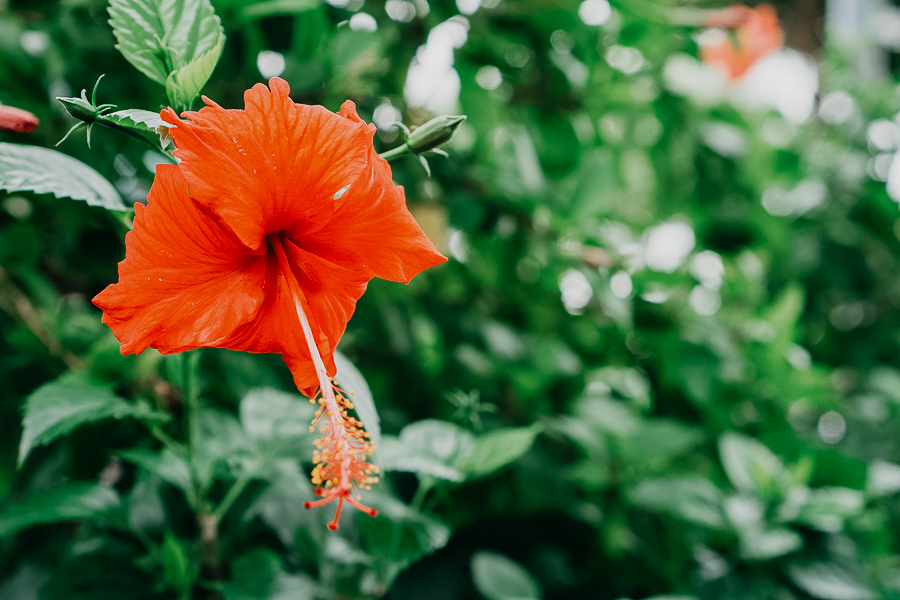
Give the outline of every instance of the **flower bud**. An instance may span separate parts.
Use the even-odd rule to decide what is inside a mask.
[[[420,154],[434,149],[451,139],[459,125],[465,120],[466,116],[445,115],[434,118],[412,132],[408,138],[406,144],[410,152]]]
[[[28,133],[34,130],[39,123],[39,119],[31,112],[10,106],[0,105],[0,132],[7,132]]]
[[[91,123],[95,121],[99,114],[99,110],[84,98],[72,97],[58,97],[57,100],[62,104],[69,114],[79,120],[87,123]]]

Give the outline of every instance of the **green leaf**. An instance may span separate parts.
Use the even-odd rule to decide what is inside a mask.
[[[467,477],[480,477],[493,472],[515,461],[527,452],[531,447],[540,429],[536,426],[517,428],[506,428],[490,432],[475,439],[472,453],[464,463],[461,469]]]
[[[377,463],[382,471],[391,471],[410,472],[422,476],[430,476],[454,482],[462,482],[465,476],[459,469],[449,466],[439,459],[429,456],[419,454],[415,448],[406,444],[396,436],[384,436],[377,452]]]
[[[109,487],[92,484],[78,484],[49,491],[8,506],[0,515],[0,539],[24,528],[36,525],[87,519],[102,515],[119,506],[119,498],[115,491]]]
[[[790,564],[787,570],[790,579],[802,590],[814,598],[822,600],[869,600],[876,596],[864,585],[859,577],[836,564],[820,562],[805,564]]]
[[[286,573],[278,556],[270,550],[255,549],[237,558],[231,565],[231,579],[220,586],[225,600],[294,600],[304,598],[313,598],[317,596],[316,583],[309,578],[301,575],[290,575]]]
[[[141,468],[186,492],[190,492],[192,488],[190,470],[188,463],[172,451],[165,449],[160,453],[139,449],[132,449],[119,452],[119,456],[124,460]]]
[[[471,568],[473,580],[476,588],[480,594],[489,600],[539,600],[542,596],[540,587],[532,575],[517,563],[502,555],[491,552],[479,551],[474,554],[471,561]]]
[[[264,18],[277,15],[300,14],[318,7],[322,5],[321,0],[267,0],[269,1],[259,2],[243,7],[240,12],[240,17],[246,20]]]
[[[116,419],[133,418],[148,421],[165,421],[170,417],[164,413],[157,412],[146,405],[131,403],[117,396],[108,389],[99,387],[70,378],[49,383],[39,388],[28,397],[24,410],[24,429],[20,443],[18,463],[21,467],[29,453],[36,447],[47,444],[83,425],[110,418]]]
[[[742,532],[740,538],[740,556],[746,560],[753,561],[767,561],[798,550],[803,547],[803,537],[795,531],[785,528],[775,528],[763,531],[751,530]]]
[[[400,564],[408,564],[445,546],[450,538],[451,530],[444,523],[417,511],[392,498],[375,493],[369,493],[365,499],[368,504],[378,509],[379,515],[373,518],[362,514],[358,519],[359,528],[367,543],[367,548],[370,553]]]
[[[756,440],[733,432],[727,432],[720,437],[719,444],[719,451],[723,467],[727,476],[737,490],[758,496],[768,497],[775,491],[778,484],[784,478],[785,468],[781,460],[765,446]]]
[[[159,127],[168,127],[169,125],[162,120],[159,113],[140,109],[126,109],[106,114],[100,116],[100,121],[108,121],[124,127],[141,131],[155,131]]]
[[[225,36],[221,34],[215,46],[201,56],[178,69],[171,72],[165,82],[168,98],[171,104],[177,107],[188,108],[196,97],[198,96],[214,70],[220,58],[224,48]]]
[[[708,480],[699,476],[676,476],[644,480],[627,493],[627,498],[635,505],[648,510],[667,513],[686,521],[714,529],[724,529],[726,521],[723,509],[723,498],[721,492]]]
[[[459,482],[464,479],[462,467],[472,454],[474,447],[474,438],[471,433],[451,423],[435,420],[423,420],[409,425],[401,431],[399,438],[384,436],[378,455],[378,464],[385,471],[403,471],[432,476],[451,481]]]
[[[798,515],[794,520],[825,531],[836,531],[842,528],[845,520],[859,514],[865,504],[865,498],[863,492],[849,488],[848,487],[821,487],[810,490],[804,502],[800,507]]]
[[[34,146],[5,143],[0,143],[0,189],[12,192],[30,191],[42,194],[48,193],[60,198],[70,198],[84,201],[93,206],[100,206],[108,209],[125,211],[129,210],[116,190],[102,175],[84,163],[55,150]]]
[[[356,412],[377,448],[381,440],[380,421],[372,393],[362,374],[349,359],[337,350],[334,354],[337,370],[335,378],[341,389],[353,394],[350,398]]]
[[[167,531],[161,549],[161,558],[164,580],[171,587],[177,589],[183,589],[193,583],[194,573],[185,545],[176,537],[172,533]]]
[[[245,521],[258,517],[273,530],[288,548],[293,542],[297,531],[302,525],[306,531],[313,531],[315,524],[321,522],[322,516],[320,512],[304,509],[302,499],[313,498],[313,487],[307,474],[302,473],[296,460],[283,459],[276,462],[272,473],[268,478],[270,485],[245,512]]]
[[[118,42],[117,47],[126,59],[147,76],[158,83],[169,87],[167,81],[172,74],[180,71],[195,61],[200,62],[188,72],[182,73],[173,84],[186,90],[201,79],[205,82],[219,57],[225,34],[209,0],[111,0],[109,8],[110,22]]]
[[[254,442],[261,453],[271,452],[272,447],[295,448],[301,444],[311,444],[316,435],[308,430],[315,415],[315,407],[305,398],[299,395],[287,393],[270,388],[256,388],[249,391],[241,401],[239,412],[241,426],[249,438]]]

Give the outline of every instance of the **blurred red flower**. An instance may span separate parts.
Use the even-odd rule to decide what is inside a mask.
[[[122,343],[122,353],[140,353],[149,346],[165,354],[205,347],[283,354],[298,388],[311,398],[318,394],[325,419],[313,478],[328,500],[348,498],[354,483],[363,487],[375,480],[373,467],[363,462],[372,450],[360,423],[345,415],[350,403],[329,380],[335,375],[334,351],[358,300],[373,276],[408,283],[418,272],[445,261],[407,211],[403,189],[392,182],[390,166],[373,149],[374,126],[363,123],[349,100],[336,115],[324,108],[293,103],[286,81],[273,77],[267,87],[259,83],[245,93],[245,110],[225,109],[204,97],[207,107],[178,117],[172,109],[161,112],[176,146],[177,165],[159,165],[146,207],[136,204],[133,230],[126,235],[126,257],[119,265],[119,280],[93,299],[104,312],[103,320]]]
[[[20,133],[28,133],[34,130],[39,124],[39,119],[32,113],[25,110],[10,106],[0,105],[0,132],[4,131]]]
[[[762,4],[754,8],[741,5],[735,5],[714,13],[707,21],[707,25],[712,28],[732,30],[732,34],[724,36],[721,41],[701,46],[701,59],[716,68],[730,81],[736,81],[742,78],[758,61],[781,47],[784,42],[784,36],[775,10],[770,4]]]

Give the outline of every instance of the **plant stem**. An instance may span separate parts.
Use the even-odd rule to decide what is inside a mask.
[[[403,155],[409,152],[408,144],[404,143],[402,145],[392,149],[379,154],[380,157],[388,161]]]
[[[213,512],[211,516],[216,519],[216,523],[220,522],[236,500],[246,487],[250,480],[249,475],[243,474],[234,482],[225,497],[219,505]]]

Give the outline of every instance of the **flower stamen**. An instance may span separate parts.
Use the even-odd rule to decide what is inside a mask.
[[[276,253],[289,287],[319,383],[318,389],[312,400],[319,403],[310,431],[321,425],[322,437],[315,442],[316,448],[312,459],[315,465],[311,475],[312,483],[317,486],[316,495],[323,496],[321,500],[304,502],[304,508],[312,508],[338,501],[335,518],[327,525],[330,530],[336,530],[345,499],[353,506],[371,516],[376,516],[378,511],[359,502],[358,489],[370,489],[371,484],[378,482],[378,467],[365,461],[374,451],[374,444],[358,419],[349,416],[348,412],[353,406],[344,390],[340,389],[328,375],[320,353],[315,343],[311,327],[302,305],[299,285],[295,279],[280,239],[274,239],[271,243]]]

